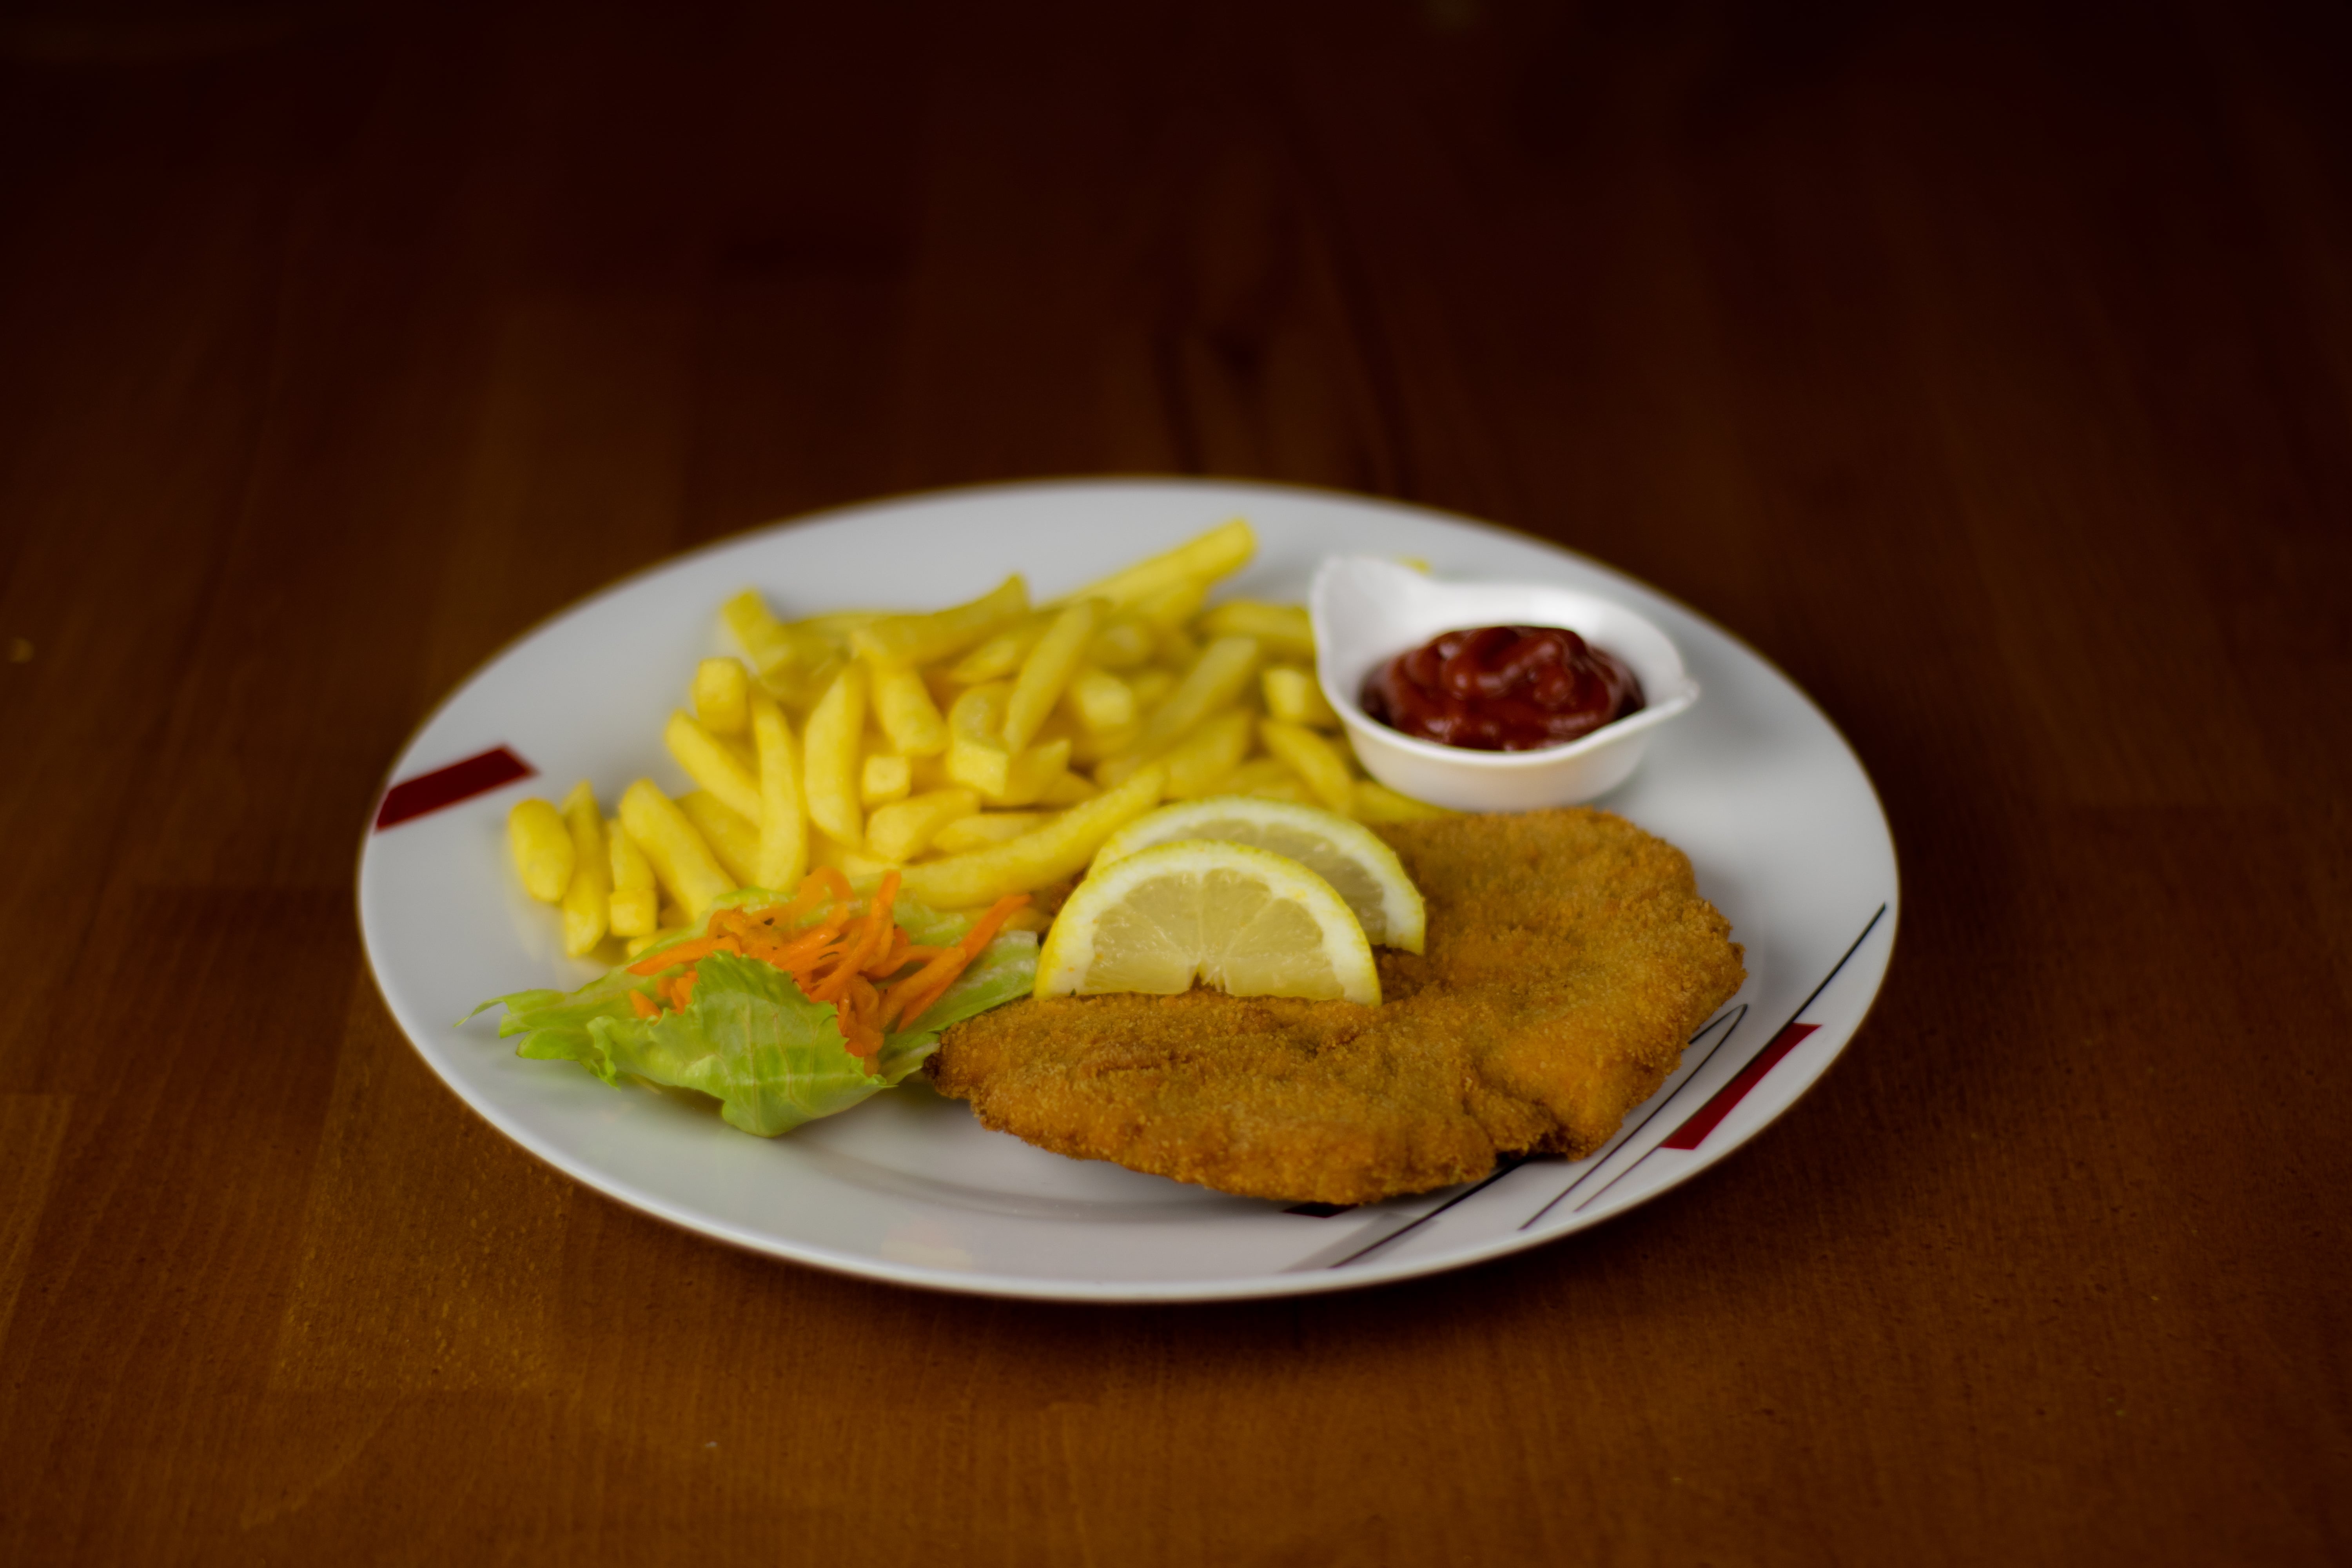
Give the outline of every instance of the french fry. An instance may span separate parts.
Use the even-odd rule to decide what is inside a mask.
[[[762,693],[751,700],[751,727],[759,763],[761,845],[754,885],[776,890],[796,889],[803,878],[807,864],[807,819],[800,784],[798,761],[788,724],[777,704]]]
[[[1187,671],[1201,654],[1202,646],[1190,631],[1180,626],[1167,628],[1157,634],[1155,655],[1160,663],[1177,671]]]
[[[1312,661],[1316,652],[1311,621],[1305,606],[1271,604],[1234,599],[1210,609],[1197,623],[1197,630],[1211,637],[1238,635],[1256,637],[1273,657]]]
[[[632,938],[647,936],[658,929],[658,898],[652,864],[616,817],[604,823],[612,886],[609,897],[609,925],[614,935]]]
[[[1273,665],[1262,671],[1261,685],[1267,713],[1273,718],[1317,729],[1339,730],[1340,719],[1324,698],[1313,671],[1288,665]]]
[[[1181,678],[1176,672],[1160,667],[1152,667],[1139,671],[1127,679],[1139,712],[1148,713],[1165,700],[1175,689]]]
[[[861,627],[893,617],[893,612],[872,610],[845,610],[823,613],[789,625],[788,629],[795,626],[822,637],[845,651],[848,647],[850,636]]]
[[[808,816],[824,833],[845,847],[857,848],[862,841],[863,816],[859,797],[859,752],[867,697],[868,676],[865,664],[853,662],[843,667],[811,714],[803,733],[801,780]]]
[[[1218,793],[1295,801],[1314,805],[1315,796],[1293,769],[1276,757],[1259,757],[1244,762],[1221,781]]]
[[[1091,769],[1107,759],[1122,753],[1141,732],[1141,723],[1135,723],[1095,736],[1081,731],[1073,737],[1072,763],[1074,766],[1084,766]]]
[[[726,602],[721,608],[722,617],[761,676],[795,661],[800,651],[797,643],[768,608],[758,590],[747,588]]]
[[[1255,637],[1220,637],[1204,649],[1193,667],[1164,701],[1151,711],[1138,740],[1117,756],[1106,760],[1097,770],[1097,781],[1108,789],[1115,786],[1182,738],[1214,711],[1230,704],[1247,687],[1260,651]]]
[[[956,786],[947,771],[945,754],[929,757],[917,757],[910,759],[910,794],[919,794]]]
[[[906,862],[929,847],[938,834],[956,821],[972,816],[980,808],[979,797],[969,789],[950,788],[912,796],[880,807],[868,817],[866,845],[875,857],[891,862]]]
[[[1459,813],[1410,797],[1370,779],[1355,780],[1352,815],[1357,820],[1368,823],[1389,823],[1436,818],[1455,816]]]
[[[1080,773],[1065,768],[1040,790],[1035,798],[1035,804],[1057,807],[1071,805],[1094,798],[1101,793],[1098,786]]]
[[[620,802],[620,819],[626,835],[643,850],[661,888],[669,893],[689,920],[700,921],[714,899],[735,887],[688,816],[649,780],[640,779],[625,790]]]
[[[1157,645],[1158,634],[1150,625],[1131,613],[1113,617],[1098,631],[1089,649],[1088,659],[1106,669],[1130,669],[1149,661]]]
[[[572,836],[562,816],[552,804],[536,796],[519,801],[510,810],[508,820],[509,846],[516,870],[526,890],[535,899],[547,903],[561,902],[573,876],[576,852]]]
[[[1169,771],[1168,795],[1173,799],[1186,799],[1221,793],[1220,783],[1240,763],[1249,750],[1254,737],[1255,716],[1244,709],[1234,708],[1207,720],[1163,757]]]
[[[703,838],[719,863],[736,887],[757,886],[761,840],[759,826],[732,809],[709,790],[698,790],[678,797],[676,805]]]
[[[851,849],[821,833],[813,837],[810,847],[809,862],[812,868],[838,868],[854,880],[877,879],[895,867],[891,863],[872,856],[860,849]]]
[[[609,919],[610,862],[604,838],[604,821],[590,784],[583,779],[564,798],[561,809],[574,847],[574,869],[562,900],[564,942],[567,956],[581,957],[591,952],[604,937]]]
[[[1165,781],[1165,768],[1147,766],[1118,787],[1070,809],[1030,834],[993,846],[907,867],[901,886],[904,895],[937,908],[962,908],[987,904],[1009,894],[1034,890],[1080,872],[1110,834],[1158,803]]]
[[[948,679],[960,685],[971,685],[1011,677],[1018,670],[1024,658],[1054,624],[1056,617],[1053,611],[1033,613],[1003,630],[994,633],[966,654],[948,671]]]
[[[756,590],[747,589],[722,605],[722,616],[749,656],[761,686],[779,700],[803,710],[822,695],[845,658],[845,631],[825,629],[826,617],[788,625],[776,620]]]
[[[952,821],[939,829],[929,847],[944,854],[958,854],[1000,843],[1033,832],[1057,815],[1051,811],[1010,810],[1006,811],[985,811]]]
[[[1226,793],[1243,794],[1270,783],[1297,780],[1297,774],[1287,764],[1272,756],[1260,755],[1248,758],[1229,773],[1224,781]]]
[[[1200,610],[1211,584],[1207,578],[1187,576],[1144,595],[1131,604],[1131,613],[1161,635],[1183,627]]]
[[[868,809],[905,800],[910,795],[912,772],[910,759],[888,752],[870,752],[865,757],[861,768],[859,795],[862,805]]]
[[[1024,658],[1007,699],[1000,732],[1007,749],[1017,751],[1027,746],[1060,699],[1090,643],[1099,618],[1099,605],[1093,600],[1081,600],[1065,608]]]
[[[1352,811],[1355,794],[1348,761],[1332,742],[1304,726],[1268,718],[1259,723],[1260,737],[1267,752],[1291,767],[1307,786],[1320,805],[1345,816]]]
[[[949,711],[950,743],[946,755],[946,772],[950,780],[991,798],[1002,795],[1009,781],[1013,757],[1002,736],[1003,714],[1012,689],[1011,682],[994,681],[972,687],[958,697]]]
[[[761,809],[759,781],[739,752],[714,736],[705,726],[682,710],[674,711],[664,731],[664,743],[684,772],[698,785],[717,796],[737,813],[757,822]]]
[[[731,737],[742,734],[748,726],[749,674],[740,660],[730,657],[703,659],[698,666],[691,691],[697,718],[714,736]]]
[[[1317,806],[1321,804],[1308,785],[1294,773],[1286,772],[1283,777],[1257,784],[1248,790],[1229,792],[1244,794],[1255,797],[1295,802]]]
[[[1073,671],[1062,704],[1087,734],[1097,737],[1129,728],[1138,723],[1139,712],[1132,688],[1118,676],[1097,666],[1082,664]]]
[[[1016,574],[989,594],[963,605],[930,614],[887,616],[856,627],[848,636],[853,652],[877,666],[919,667],[961,653],[1029,612],[1026,584]]]
[[[908,758],[942,753],[950,742],[946,723],[919,669],[893,666],[876,668],[871,674],[871,698],[876,721],[898,754]]]
[[[1059,605],[1088,597],[1106,599],[1116,607],[1127,607],[1153,593],[1189,578],[1211,583],[1238,569],[1255,554],[1255,540],[1247,522],[1235,518],[1172,550],[1137,563],[1055,602]]]
[[[991,805],[1021,806],[1037,802],[1066,774],[1072,742],[1066,737],[1026,748],[1010,759],[1004,785],[988,799]]]

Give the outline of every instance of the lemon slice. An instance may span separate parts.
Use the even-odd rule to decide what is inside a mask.
[[[1244,796],[1217,796],[1176,804],[1142,816],[1111,837],[1092,862],[1097,870],[1150,846],[1181,839],[1202,839],[1245,844],[1297,860],[1324,879],[1350,908],[1370,942],[1416,953],[1423,952],[1425,920],[1423,900],[1393,850],[1362,825],[1328,810],[1297,803]]]
[[[1380,1002],[1380,984],[1369,943],[1357,919],[1327,881],[1294,859],[1241,844],[1186,840],[1150,847],[1092,871],[1057,912],[1038,961],[1036,996],[1129,992],[1166,994],[1185,992],[1198,980],[1233,994]]]

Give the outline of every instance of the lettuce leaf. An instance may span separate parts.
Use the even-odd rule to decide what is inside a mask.
[[[874,1073],[845,1045],[833,1004],[810,1001],[789,976],[756,960],[717,952],[700,959],[690,1006],[648,1020],[636,1016],[629,997],[655,983],[621,967],[572,994],[533,989],[494,999],[506,1008],[499,1037],[520,1037],[517,1054],[530,1058],[572,1060],[617,1088],[626,1077],[706,1093],[719,1100],[723,1119],[744,1131],[773,1137],[817,1117],[835,1114],[902,1080],[937,1047],[940,1029],[1029,993],[1034,984],[1036,956],[1034,933],[1011,931],[992,942],[913,1026],[886,1036]],[[951,940],[961,920],[916,907],[900,915],[917,939]]]

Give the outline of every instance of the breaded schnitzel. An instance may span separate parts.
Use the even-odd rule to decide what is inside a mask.
[[[1255,1197],[1351,1205],[1480,1178],[1504,1152],[1590,1153],[1677,1065],[1683,1046],[1746,977],[1726,920],[1698,894],[1683,852],[1609,813],[1584,808],[1425,821],[1381,826],[1428,903],[1426,954],[1380,951],[1381,1005],[1235,997],[1199,989],[1176,996],[1116,994],[1016,1002],[955,1026],[926,1068],[940,1092],[971,1101],[982,1122],[1047,1149]]]

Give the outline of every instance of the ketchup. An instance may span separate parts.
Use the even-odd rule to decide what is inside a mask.
[[[1399,656],[1367,677],[1360,698],[1368,715],[1407,734],[1465,749],[1514,752],[1565,744],[1644,706],[1639,680],[1622,661],[1565,628],[1497,626],[1446,632],[1423,647]]]

